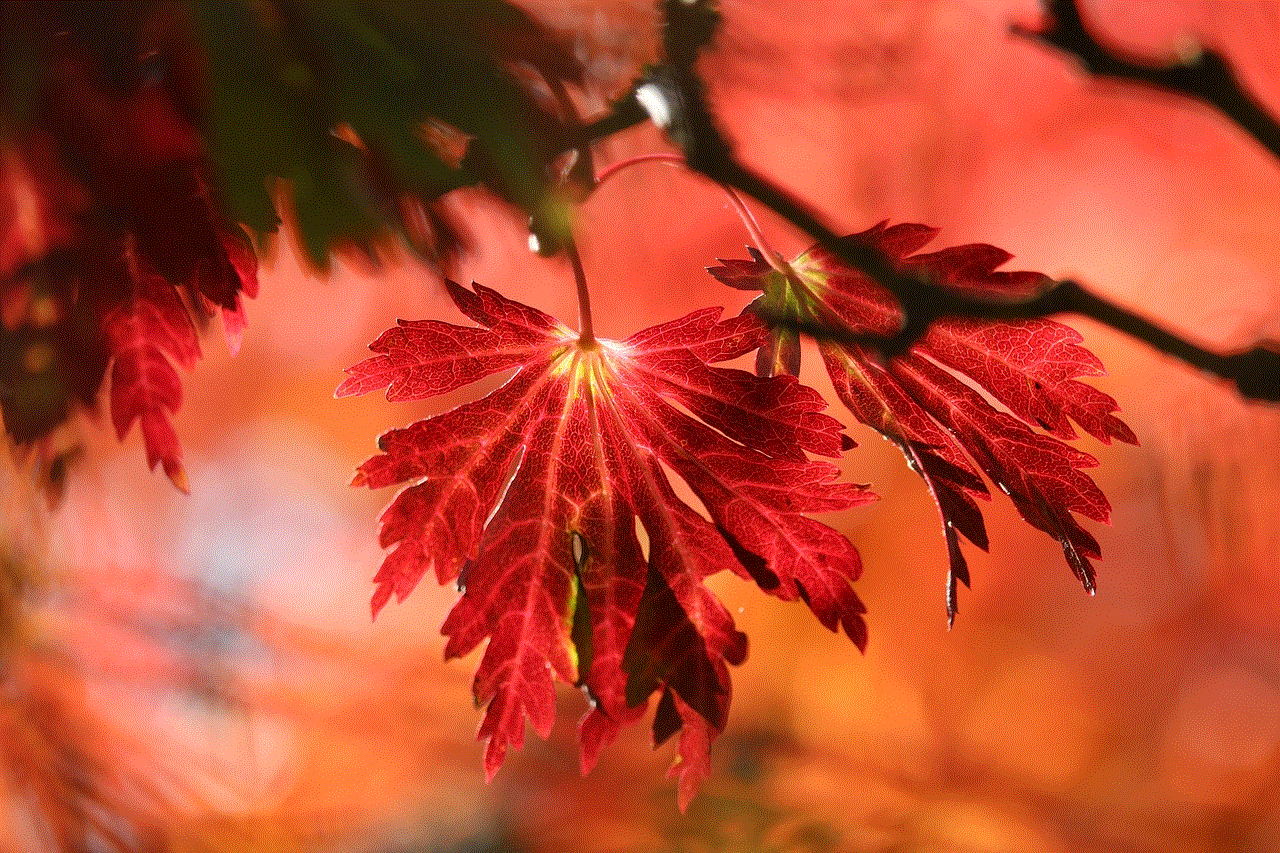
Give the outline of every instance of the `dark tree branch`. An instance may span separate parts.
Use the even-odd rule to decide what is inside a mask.
[[[1204,50],[1192,59],[1171,65],[1155,65],[1124,56],[1099,43],[1083,22],[1076,0],[1049,0],[1046,10],[1051,20],[1048,29],[1037,31],[1015,25],[1012,30],[1015,34],[1041,42],[1075,56],[1090,74],[1143,84],[1167,92],[1178,93],[1212,106],[1250,135],[1280,160],[1280,124],[1241,84],[1224,57],[1212,50]]]
[[[1145,342],[1160,352],[1177,357],[1187,364],[1233,382],[1242,395],[1253,399],[1280,402],[1280,352],[1258,347],[1228,356],[1202,348],[1092,293],[1075,281],[1065,280],[1056,283],[1049,289],[1029,299],[1005,302],[982,300],[934,287],[899,296],[911,326],[923,332],[934,320],[950,316],[1003,320],[1040,317],[1063,313],[1074,313],[1097,321]],[[817,339],[877,348],[889,355],[900,351],[915,339],[906,327],[894,338],[888,339],[854,333],[847,328],[798,320],[789,316],[764,314],[763,318],[768,322],[793,328]]]
[[[791,318],[771,318],[774,323],[791,326],[818,338],[839,339],[878,347],[888,357],[905,350],[940,317],[957,316],[991,319],[1019,319],[1069,313],[1082,315],[1116,329],[1190,365],[1234,383],[1243,396],[1280,403],[1280,352],[1260,347],[1228,356],[1204,349],[1134,313],[1112,303],[1072,281],[1061,281],[1034,297],[1005,301],[975,298],[938,287],[926,278],[899,270],[880,251],[839,238],[801,202],[730,158],[705,160],[691,166],[711,178],[745,192],[816,239],[825,248],[893,293],[901,304],[905,320],[898,334],[890,339],[869,339],[845,329],[804,325]]]
[[[1232,382],[1246,398],[1280,402],[1280,352],[1261,347],[1226,355],[1208,350],[1094,294],[1074,281],[1061,281],[1033,297],[1004,301],[975,298],[937,287],[929,278],[899,269],[878,250],[844,240],[824,224],[808,205],[738,162],[709,110],[703,85],[694,67],[698,53],[712,38],[717,19],[707,2],[667,0],[666,64],[654,69],[638,88],[652,86],[660,92],[666,105],[664,126],[670,139],[683,149],[688,167],[716,181],[748,194],[798,228],[814,237],[822,246],[890,291],[900,301],[904,315],[903,327],[890,339],[868,338],[843,328],[804,323],[788,317],[765,318],[820,338],[874,346],[889,356],[904,350],[941,317],[954,316],[1011,320],[1073,312],[1108,325],[1192,366]],[[1201,96],[1249,129],[1250,125],[1203,92],[1233,91],[1267,122],[1276,140],[1275,150],[1280,157],[1280,135],[1273,121],[1241,91],[1222,60],[1207,52],[1196,66],[1170,70],[1146,69],[1144,82]],[[1056,31],[1084,31],[1072,1],[1053,0],[1052,8],[1058,15],[1055,30],[1035,36],[1050,41]],[[621,129],[639,118],[632,98],[629,105],[587,126],[589,130]],[[1142,69],[1109,56],[1091,41],[1105,69]],[[1189,75],[1189,68],[1209,68]]]
[[[719,183],[743,191],[813,238],[833,255],[886,288],[900,301],[904,316],[903,327],[891,338],[868,337],[847,328],[811,323],[784,316],[765,316],[765,320],[823,339],[874,347],[889,357],[905,350],[937,319],[950,316],[1005,320],[1075,313],[1114,328],[1196,368],[1232,382],[1244,397],[1280,403],[1280,352],[1260,346],[1230,355],[1211,351],[1097,295],[1075,281],[1060,281],[1035,296],[1002,301],[972,297],[939,287],[924,276],[900,269],[878,250],[842,239],[804,202],[738,162],[708,108],[704,87],[694,67],[698,52],[709,43],[718,20],[706,1],[667,0],[666,63],[653,69],[632,92],[651,86],[661,93],[666,109],[663,125],[670,139],[683,149],[688,167]],[[1188,94],[1218,107],[1280,158],[1280,126],[1241,89],[1223,59],[1207,51],[1196,63],[1172,68],[1145,67],[1117,57],[1102,48],[1086,33],[1073,0],[1050,0],[1055,25],[1043,33],[1022,32],[1080,56],[1091,71]],[[652,112],[634,96],[617,103],[611,112],[583,127],[587,140],[600,138],[644,120]]]

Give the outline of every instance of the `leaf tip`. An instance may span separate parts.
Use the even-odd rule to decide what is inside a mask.
[[[491,735],[486,745],[484,759],[484,769],[486,785],[492,783],[505,758],[506,750],[506,743],[496,735]]]
[[[224,335],[229,354],[233,358],[238,355],[243,343],[243,336],[246,325],[246,318],[238,296],[237,297],[235,310],[222,309],[221,313]]]
[[[190,495],[190,486],[188,476],[183,465],[179,462],[175,461],[166,461],[164,465],[165,472],[171,482],[179,491],[185,495]]]
[[[860,653],[865,655],[868,642],[869,633],[866,622],[862,615],[866,610],[855,594],[854,599],[858,612],[843,616],[841,620],[845,633],[858,649]]]
[[[370,602],[371,612],[371,621],[376,619],[378,615],[390,598],[392,589],[390,584],[384,583],[379,585],[373,594]]]
[[[682,815],[686,814],[689,807],[697,792],[697,782],[686,784],[684,776],[682,777],[678,785],[677,801],[678,809]]]
[[[1112,432],[1112,436],[1122,442],[1137,447],[1140,443],[1136,435],[1129,426],[1116,416]]]

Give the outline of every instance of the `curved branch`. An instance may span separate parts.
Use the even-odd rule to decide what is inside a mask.
[[[1203,50],[1193,57],[1172,65],[1158,65],[1137,61],[1101,44],[1084,24],[1076,0],[1049,0],[1046,10],[1050,18],[1049,28],[1042,30],[1033,30],[1016,25],[1010,29],[1014,34],[1044,43],[1076,57],[1090,74],[1141,84],[1193,98],[1213,107],[1251,136],[1275,157],[1280,159],[1280,124],[1241,84],[1225,58],[1213,50]]]
[[[998,320],[1020,319],[1070,313],[1090,318],[1148,344],[1158,351],[1178,358],[1187,364],[1232,382],[1244,397],[1280,403],[1280,352],[1260,347],[1226,355],[1200,347],[1091,292],[1076,281],[1064,280],[1030,299],[1005,302],[992,302],[937,288],[921,289],[899,298],[912,327],[924,330],[937,319],[954,316]],[[795,329],[817,339],[877,347],[888,356],[904,350],[916,338],[904,329],[891,339],[857,334],[847,328],[800,320],[793,317],[765,311],[760,314],[766,322]]]
[[[953,316],[1009,320],[1073,312],[1103,323],[1203,371],[1233,382],[1244,397],[1280,403],[1280,352],[1260,346],[1240,353],[1224,354],[1205,349],[1143,317],[1106,300],[1074,281],[1062,281],[1031,297],[1004,301],[975,298],[939,288],[929,278],[898,269],[888,258],[875,249],[843,240],[804,202],[738,162],[709,110],[702,83],[693,66],[699,50],[708,43],[715,16],[705,11],[707,2],[667,0],[667,63],[652,70],[642,85],[656,87],[666,101],[665,121],[668,137],[683,149],[687,166],[718,182],[746,193],[813,238],[832,254],[886,288],[900,301],[904,315],[903,327],[891,338],[870,338],[852,333],[849,329],[799,322],[793,318],[769,317],[771,321],[817,337],[875,346],[888,356],[903,351],[940,317]],[[1097,48],[1101,71],[1192,94],[1216,105],[1257,137],[1254,129],[1212,98],[1217,90],[1236,91],[1245,103],[1253,103],[1239,88],[1223,60],[1207,52],[1196,65],[1163,71],[1147,69],[1142,77],[1118,73],[1134,67]],[[1073,0],[1051,0],[1057,23],[1054,29],[1035,36],[1051,42],[1055,32],[1082,28]],[[1266,134],[1275,130],[1275,122],[1254,104],[1271,129],[1258,139],[1280,156],[1280,131],[1275,132],[1274,147],[1265,141]],[[592,129],[614,128],[620,123],[606,117],[587,126]],[[634,122],[637,113],[634,97],[626,110],[626,123]],[[1191,75],[1192,82],[1186,82],[1187,68],[1209,68]]]
[[[888,357],[905,350],[940,317],[955,316],[991,319],[1014,319],[1073,313],[1101,322],[1188,364],[1234,383],[1241,394],[1252,399],[1280,402],[1280,352],[1260,347],[1233,354],[1221,354],[1198,346],[1168,330],[1089,291],[1075,281],[1061,281],[1033,297],[1007,301],[975,298],[939,288],[926,278],[897,269],[883,254],[869,247],[850,243],[827,228],[806,205],[731,159],[699,165],[706,175],[743,191],[812,236],[834,255],[888,289],[900,301],[905,320],[898,334],[889,339],[867,340],[842,329],[799,325],[794,320],[772,319],[777,323],[790,326],[816,337],[835,338],[875,345]]]

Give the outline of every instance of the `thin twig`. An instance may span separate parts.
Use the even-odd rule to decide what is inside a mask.
[[[1076,0],[1049,0],[1046,11],[1051,22],[1046,30],[1034,30],[1015,25],[1011,29],[1013,33],[1057,48],[1076,57],[1091,75],[1124,80],[1191,97],[1215,108],[1251,136],[1274,156],[1280,159],[1280,123],[1242,86],[1226,58],[1213,50],[1201,49],[1196,55],[1173,64],[1154,64],[1124,55],[1112,48],[1102,45],[1084,24]]]
[[[757,219],[739,192],[732,187],[724,184],[717,184],[727,195],[750,238],[763,255],[772,268],[784,275],[791,275],[792,271],[784,258],[770,246]],[[621,171],[643,163],[660,163],[689,171],[684,156],[661,153],[650,153],[635,156],[613,163],[601,170],[595,177],[595,186],[599,186]]]
[[[669,166],[680,168],[684,168],[686,164],[683,156],[675,154],[661,153],[648,153],[630,157],[610,164],[597,173],[594,180],[596,187],[598,187],[620,172],[642,163],[662,163]]]

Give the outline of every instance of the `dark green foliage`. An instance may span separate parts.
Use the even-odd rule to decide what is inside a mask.
[[[272,230],[278,221],[272,199],[274,178],[286,181],[304,247],[313,262],[324,267],[331,245],[344,242],[363,246],[405,227],[401,202],[406,195],[428,203],[451,189],[481,181],[502,198],[535,216],[549,203],[550,162],[573,141],[565,124],[553,114],[554,91],[578,78],[578,64],[529,16],[504,2],[477,2],[341,4],[271,3],[211,3],[198,5],[196,18],[209,69],[205,132],[231,215],[260,233]],[[452,158],[432,147],[426,133],[428,122],[468,140],[465,158]],[[523,80],[515,75],[520,68],[535,69],[541,79]]]

